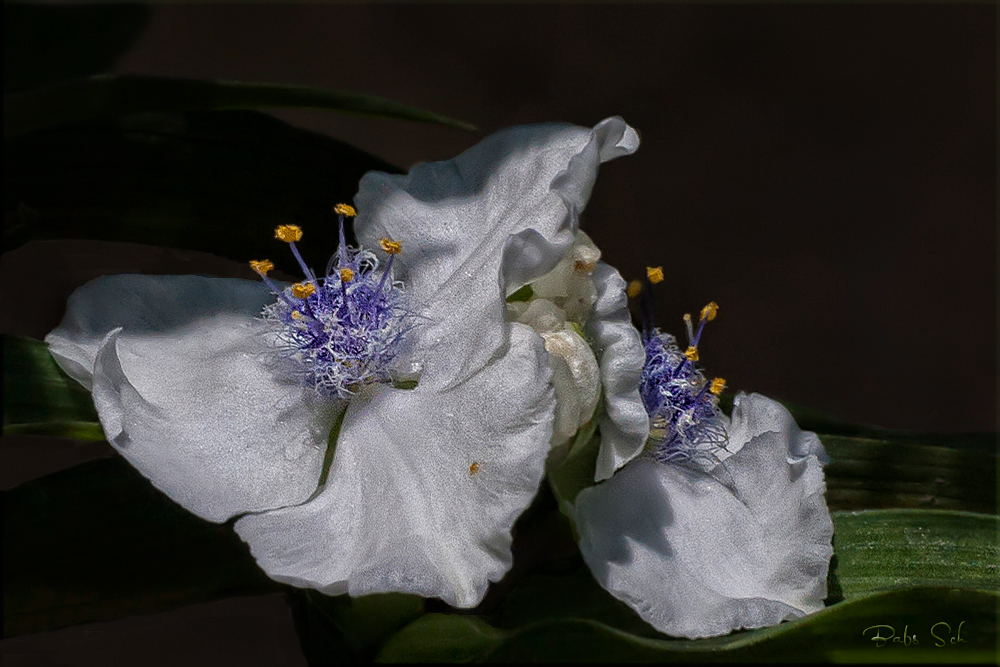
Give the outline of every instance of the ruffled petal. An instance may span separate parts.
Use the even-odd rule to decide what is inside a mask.
[[[359,213],[355,228],[360,241],[371,248],[384,235],[403,241],[403,252],[396,259],[397,277],[405,282],[414,306],[427,322],[413,332],[415,370],[423,369],[421,384],[441,388],[456,385],[491,361],[505,345],[504,296],[550,271],[572,243],[580,212],[588,200],[600,163],[633,152],[638,146],[638,134],[619,118],[609,118],[591,130],[562,123],[514,127],[492,135],[451,161],[418,164],[404,177],[370,171],[362,180],[355,200]]]
[[[221,522],[236,514],[280,507],[304,501],[316,490],[329,432],[337,413],[337,405],[318,396],[275,367],[269,328],[254,317],[267,296],[251,281],[183,276],[117,275],[92,281],[72,295],[65,321],[46,338],[57,361],[78,379],[90,383],[99,416],[109,442],[158,488],[187,509],[206,520]]]
[[[511,324],[510,344],[505,354],[460,385],[444,392],[428,391],[422,384],[412,391],[383,388],[361,395],[347,410],[327,484],[319,495],[303,505],[241,518],[234,526],[261,566],[273,579],[334,594],[346,592],[355,596],[392,590],[439,598],[456,607],[473,607],[483,598],[489,582],[498,580],[511,565],[511,527],[537,491],[551,434],[554,405],[549,366],[541,339],[525,325]]]
[[[76,289],[69,298],[64,319],[45,339],[54,358],[68,374],[90,390],[94,363],[98,350],[108,333],[118,327],[124,328],[126,340],[134,335],[148,335],[180,329],[196,321],[227,313],[253,317],[258,316],[265,305],[274,301],[274,297],[263,283],[232,278],[207,278],[199,276],[156,276],[131,274],[101,276]]]
[[[815,454],[799,455],[805,435],[788,418],[780,430],[758,430],[775,424],[767,415],[777,404],[762,396],[738,397],[732,428],[752,436],[710,475],[642,458],[632,462],[607,482],[579,493],[576,508],[581,550],[594,575],[608,591],[634,608],[650,624],[666,634],[694,638],[724,634],[736,629],[770,626],[823,608],[833,527],[823,496],[825,488],[820,460]]]
[[[601,481],[610,477],[615,471],[639,455],[649,434],[649,419],[639,393],[639,386],[646,355],[640,337],[632,323],[627,306],[626,283],[614,267],[598,261],[592,275],[598,294],[591,317],[584,329],[594,345],[599,361],[605,401],[605,413],[600,418],[601,443],[595,471],[595,481]]]

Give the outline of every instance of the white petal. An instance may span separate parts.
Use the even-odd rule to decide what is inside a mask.
[[[227,278],[208,278],[197,276],[152,276],[132,274],[120,274],[100,277],[85,284],[73,292],[67,303],[66,313],[61,324],[44,338],[54,358],[68,374],[89,389],[97,352],[108,333],[119,326],[126,329],[125,338],[176,329],[195,321],[219,314],[230,313],[256,317],[266,304],[274,301],[274,297],[262,282]]]
[[[359,240],[370,248],[384,235],[402,241],[404,251],[397,257],[398,276],[406,285],[415,306],[429,323],[413,331],[414,354],[425,370],[420,384],[442,388],[461,382],[494,358],[505,343],[503,297],[552,269],[572,242],[578,215],[588,200],[600,163],[636,150],[638,135],[619,118],[609,118],[591,130],[577,126],[558,124],[513,127],[490,136],[451,161],[418,164],[404,177],[372,172],[363,177],[355,202],[360,213],[355,226]]]
[[[547,333],[561,331],[567,322],[565,311],[549,300],[540,298],[524,302],[526,307],[514,320],[529,325],[538,333]]]
[[[818,610],[823,606],[833,527],[823,497],[825,488],[820,461],[814,454],[796,457],[804,435],[792,422],[778,431],[758,431],[718,468],[726,468],[727,475],[709,475],[643,458],[629,464],[609,481],[581,492],[575,502],[583,556],[601,585],[635,609],[650,625],[667,634],[695,638],[724,634],[736,629],[768,626]],[[754,431],[753,424],[768,422],[755,409],[769,410],[772,401],[755,395],[733,419],[735,429]]]
[[[591,317],[584,329],[594,345],[600,365],[605,402],[605,415],[600,418],[601,444],[595,471],[595,481],[608,479],[615,471],[640,453],[649,434],[649,419],[639,393],[642,369],[645,362],[645,352],[639,335],[631,321],[627,305],[625,282],[615,269],[603,262],[598,262],[592,274],[598,294]]]
[[[568,327],[560,331],[541,333],[545,346],[551,357],[557,357],[565,362],[570,373],[570,384],[564,386],[564,395],[572,393],[574,397],[569,403],[575,405],[575,413],[571,413],[573,425],[571,434],[590,420],[599,401],[601,385],[599,367],[592,351],[586,341]],[[557,387],[557,402],[561,398]]]
[[[392,590],[439,598],[454,606],[472,607],[482,599],[489,582],[498,580],[511,565],[510,528],[538,490],[552,428],[554,398],[549,382],[550,370],[540,338],[525,325],[511,324],[510,345],[504,355],[465,382],[445,391],[428,391],[422,383],[412,391],[383,388],[360,397],[348,407],[327,484],[319,495],[303,505],[240,518],[235,527],[261,566],[272,578],[295,585],[317,588],[325,592],[361,595]]]
[[[600,251],[585,232],[577,230],[574,236],[574,243],[552,270],[531,283],[534,296],[540,298],[565,300],[570,294],[572,282],[581,275],[589,276],[600,257]]]
[[[274,508],[305,501],[316,489],[329,432],[338,407],[276,371],[268,336],[270,329],[254,317],[266,296],[250,281],[182,276],[118,276],[103,277],[84,286],[71,298],[66,319],[46,339],[60,364],[83,374],[91,382],[95,405],[109,442],[158,488],[190,511],[210,521],[221,522],[238,513]],[[98,339],[94,338],[104,327],[115,327]]]

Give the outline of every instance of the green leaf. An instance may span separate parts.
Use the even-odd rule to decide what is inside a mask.
[[[3,368],[4,372],[3,433],[54,435],[90,440],[104,440],[90,393],[64,373],[57,365],[43,342],[21,336],[3,335]]]
[[[996,512],[996,457],[971,448],[960,449],[911,443],[900,440],[890,441],[827,435],[820,435],[831,460],[824,469],[827,482],[827,499],[830,509],[856,509],[885,507],[947,509],[980,512]]]
[[[825,467],[828,507],[833,510],[888,508],[921,508],[990,513],[996,510],[996,457],[971,448],[961,449],[908,443],[901,440],[889,441],[820,434],[831,460]],[[548,479],[564,513],[571,517],[571,504],[579,491],[593,484],[593,471],[600,444],[599,434],[583,442],[592,431],[581,429],[571,453],[560,461],[549,461]]]
[[[770,628],[696,641],[670,639],[654,631],[633,610],[600,588],[580,559],[573,568],[532,572],[517,583],[494,613],[487,617],[426,615],[392,638],[377,657],[381,660],[450,661],[453,654],[472,659],[510,661],[527,659],[561,661],[619,661],[634,660],[695,661],[710,660],[729,661],[781,659],[802,662],[820,661],[842,656],[857,660],[882,659],[863,629],[882,623],[894,625],[901,635],[905,624],[925,637],[935,622],[950,622],[954,631],[961,621],[968,645],[948,646],[954,652],[935,656],[928,644],[895,656],[895,660],[956,661],[979,659],[995,640],[998,575],[997,516],[922,510],[878,510],[858,513],[834,512],[836,554],[830,577],[832,597],[849,599],[799,621]]]
[[[89,462],[21,485],[3,494],[3,540],[4,636],[44,631],[82,622],[114,619],[133,614],[153,613],[178,606],[229,596],[286,590],[265,576],[231,527],[201,520],[167,498],[122,458],[116,457]]]
[[[578,493],[585,488],[594,485],[594,474],[600,446],[600,436],[596,432],[598,419],[595,417],[578,431],[567,454],[562,459],[551,455],[547,465],[547,478],[561,512],[573,521],[573,504]]]
[[[62,82],[26,92],[4,95],[4,140],[26,133],[53,126],[138,113],[290,107],[334,110],[369,116],[433,123],[466,130],[475,130],[471,124],[411,106],[372,96],[335,90],[303,86],[185,79],[129,75],[99,75],[81,79]]]
[[[829,436],[844,436],[853,438],[877,440],[887,442],[902,442],[912,445],[925,445],[972,451],[995,455],[998,440],[996,433],[924,433],[912,431],[886,429],[878,426],[853,423],[804,406],[781,400],[782,404],[788,409],[801,429],[823,434],[824,439]],[[730,393],[723,393],[720,399],[720,405],[726,414],[731,414],[734,396]]]
[[[34,238],[64,239],[81,238],[131,242],[204,251],[242,262],[269,256],[279,270],[294,277],[302,273],[287,247],[274,239],[275,225],[298,224],[306,234],[299,248],[308,265],[322,269],[338,244],[338,232],[333,205],[352,200],[362,175],[371,169],[396,173],[400,170],[375,157],[323,135],[296,128],[264,114],[245,110],[132,116],[37,132],[5,142],[4,156],[5,249],[10,250]]]
[[[501,646],[507,634],[493,628],[478,616],[427,614],[409,625],[385,643],[376,657],[376,662],[468,662],[480,657]]]
[[[1000,520],[997,516],[958,512],[919,510],[871,510],[862,512],[836,512],[832,514],[835,527],[834,544],[835,555],[829,577],[829,601],[851,599],[902,588],[926,586],[1000,591],[1000,547],[997,542]],[[598,585],[582,562],[579,567],[556,573],[533,573],[518,583],[508,595],[491,621],[500,628],[521,627],[553,617],[567,616],[595,620],[639,635],[650,629],[630,608],[615,599]]]
[[[386,643],[376,660],[383,662],[405,661],[574,662],[790,662],[803,663],[837,661],[870,662],[874,661],[948,663],[989,662],[995,658],[997,606],[1000,598],[996,593],[938,588],[924,588],[876,594],[830,607],[805,618],[773,627],[695,641],[637,636],[596,621],[577,618],[555,618],[512,630],[499,630],[480,618],[429,614],[412,623]],[[883,624],[892,626],[897,636],[917,634],[918,644],[887,643],[879,649],[871,639],[876,631],[869,628]],[[963,643],[949,644],[961,623]]]
[[[87,441],[104,441],[105,437],[101,424],[97,422],[71,421],[51,421],[10,424],[3,424],[3,435],[31,435],[59,437]]]
[[[834,548],[836,559],[835,575],[843,597],[849,599],[876,592],[919,586],[935,586],[1000,591],[1000,516],[962,512],[925,510],[870,510],[855,512],[838,512],[834,514],[835,527]]]
[[[506,303],[521,302],[525,302],[530,301],[533,295],[533,289],[530,284],[527,284],[515,291],[506,298]]]
[[[294,611],[301,627],[304,619],[311,629],[310,634],[318,634],[321,640],[313,642],[311,636],[304,637],[304,647],[309,664],[335,664],[341,662],[371,662],[379,648],[391,637],[424,613],[424,599],[415,595],[391,593],[352,597],[345,595],[330,597],[312,590],[295,590],[291,597],[304,599],[304,604]]]

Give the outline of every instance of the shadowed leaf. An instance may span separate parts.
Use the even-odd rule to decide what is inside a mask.
[[[4,95],[4,140],[27,133],[52,126],[139,113],[150,113],[290,107],[323,109],[383,118],[433,123],[466,130],[475,130],[474,126],[442,115],[373,96],[314,87],[229,81],[215,81],[128,75],[100,75],[87,78],[61,82],[33,90]]]

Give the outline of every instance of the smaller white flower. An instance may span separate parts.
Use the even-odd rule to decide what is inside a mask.
[[[689,325],[689,347],[682,353],[672,337],[647,328],[644,336],[647,359],[641,382],[642,397],[651,419],[651,435],[643,455],[625,466],[608,481],[579,492],[574,505],[582,555],[599,583],[662,633],[694,639],[724,634],[736,629],[769,626],[819,610],[825,597],[833,527],[824,499],[825,485],[822,469],[825,453],[816,434],[799,430],[788,410],[776,402],[758,394],[736,396],[731,421],[718,410],[716,396],[725,383],[720,379],[708,382],[696,365],[698,341],[706,321],[714,317],[717,307],[711,303],[704,311],[696,334]]]

